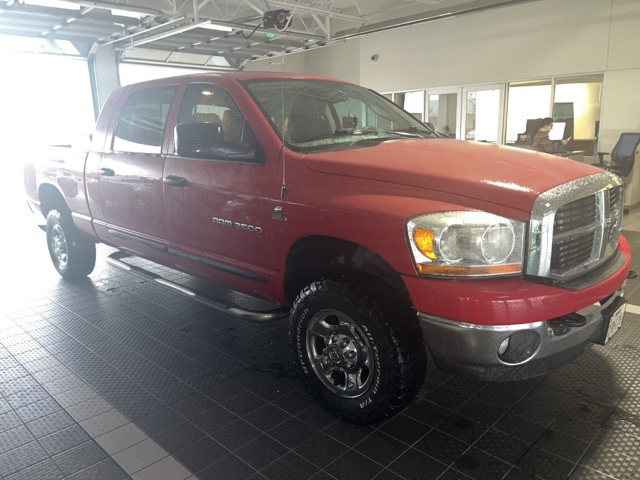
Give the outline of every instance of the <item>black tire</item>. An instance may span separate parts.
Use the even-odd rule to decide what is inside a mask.
[[[385,308],[381,295],[354,280],[340,279],[322,279],[304,288],[295,301],[291,312],[290,323],[291,348],[294,362],[306,386],[319,403],[336,416],[355,424],[372,424],[394,415],[410,403],[422,386],[426,369],[426,354],[418,321],[411,309],[396,311]]]
[[[49,211],[47,218],[47,226],[46,233],[48,250],[54,267],[64,279],[76,279],[86,276],[92,272],[95,266],[96,254],[96,248],[94,243],[81,236],[74,225],[70,215],[54,209]]]

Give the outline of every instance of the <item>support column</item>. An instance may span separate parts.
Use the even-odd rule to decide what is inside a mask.
[[[120,83],[117,58],[116,52],[111,45],[95,47],[89,55],[88,62],[95,116],[96,118],[111,92],[120,87]]]

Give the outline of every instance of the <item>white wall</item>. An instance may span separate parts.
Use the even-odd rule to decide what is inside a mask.
[[[318,74],[349,80],[380,91],[394,91],[524,80],[579,74],[604,73],[599,151],[611,151],[621,131],[640,131],[640,0],[539,0],[517,5],[364,35],[341,44],[285,57],[285,68],[290,57],[295,57],[296,71]],[[640,204],[640,180],[630,183],[625,202],[631,205]],[[262,69],[260,62],[250,62],[249,68]],[[640,160],[636,165],[635,178],[640,179]],[[379,55],[377,61],[370,60],[373,54]]]
[[[610,0],[542,0],[398,29],[363,37],[361,41],[361,79],[376,90],[391,90],[487,83],[570,74],[581,72],[601,72],[606,67],[610,9]],[[378,62],[371,62],[370,57],[374,54],[380,55]]]
[[[280,72],[306,73],[307,69],[306,53],[297,53],[295,54],[291,54],[280,57],[275,57],[262,59],[249,62],[244,69],[247,71],[257,71]]]
[[[299,73],[306,73],[337,78],[354,83],[360,83],[360,38],[355,38],[333,46],[313,49],[306,52],[286,55],[282,57],[256,60],[248,63],[245,70],[250,71],[281,71]]]

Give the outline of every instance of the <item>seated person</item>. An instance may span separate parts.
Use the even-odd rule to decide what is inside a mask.
[[[549,139],[549,133],[553,126],[553,118],[547,117],[540,122],[537,132],[535,134],[531,145],[534,150],[546,153],[561,153],[565,151],[564,147],[566,146],[570,139],[564,139],[561,141],[561,145]]]

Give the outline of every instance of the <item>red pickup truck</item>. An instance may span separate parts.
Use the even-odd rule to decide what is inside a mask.
[[[576,357],[594,343],[605,344],[620,326],[625,312],[624,287],[630,264],[630,247],[621,232],[623,206],[622,183],[616,175],[576,161],[518,149],[444,138],[379,94],[353,84],[304,75],[242,72],[199,74],[152,81],[120,88],[110,96],[100,115],[88,152],[75,152],[24,166],[29,205],[46,218],[48,246],[54,266],[65,279],[87,275],[94,267],[97,241],[119,249],[108,262],[242,318],[261,322],[289,317],[292,356],[309,391],[331,412],[353,423],[372,423],[392,415],[412,401],[424,379],[428,349],[439,368],[491,381],[516,380],[544,374]],[[253,311],[205,297],[126,261],[133,255],[200,277],[279,305],[271,311]]]

